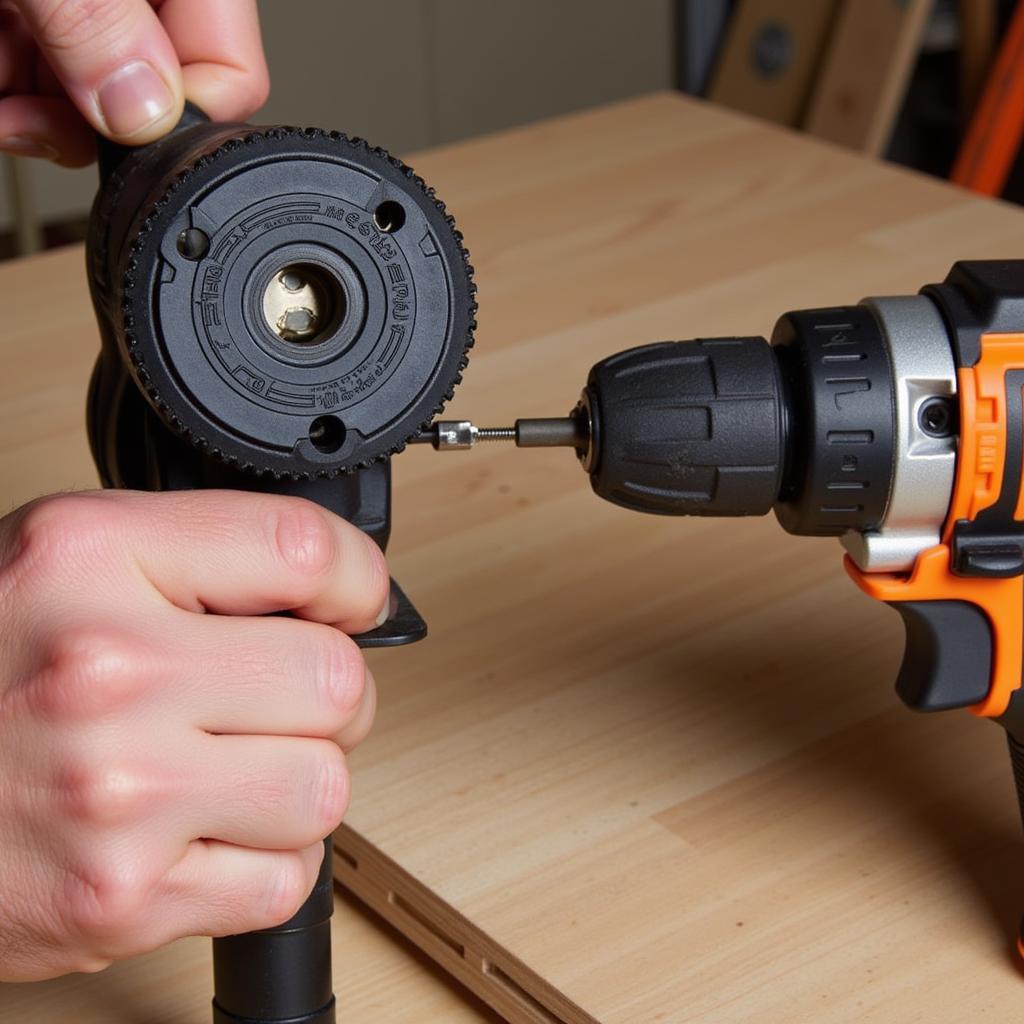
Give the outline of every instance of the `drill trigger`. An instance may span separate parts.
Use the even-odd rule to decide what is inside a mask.
[[[990,689],[993,648],[991,627],[984,613],[976,606],[965,601],[953,600],[911,601],[890,603],[903,619],[906,631],[906,648],[896,684],[897,695],[910,709],[921,711],[939,711],[971,706],[984,700]]]

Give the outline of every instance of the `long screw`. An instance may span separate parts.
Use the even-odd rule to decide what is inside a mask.
[[[580,452],[585,452],[589,444],[589,430],[584,416],[578,414],[567,417],[536,419],[518,419],[513,427],[481,428],[468,421],[437,421],[412,439],[412,443],[429,443],[437,450],[442,451],[470,449],[478,442],[513,442],[519,447],[571,447]]]
[[[517,441],[517,432],[515,427],[510,428],[504,427],[502,428],[476,428],[475,440],[481,442],[504,441]]]

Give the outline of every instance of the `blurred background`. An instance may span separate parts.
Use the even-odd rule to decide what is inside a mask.
[[[364,136],[400,154],[655,90],[676,89],[822,137],[869,155],[884,157],[1014,201],[1024,200],[1024,179],[1016,155],[1024,118],[1024,0],[744,0],[401,0],[387,4],[366,0],[260,0],[272,85],[271,99],[253,121],[313,124]],[[6,156],[0,199],[0,258],[82,238],[95,183],[95,169],[72,171]]]

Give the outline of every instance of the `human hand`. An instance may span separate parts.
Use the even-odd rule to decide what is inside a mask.
[[[265,102],[270,87],[259,31],[256,0],[0,0],[0,150],[19,155],[45,157],[70,167],[89,163],[95,155],[94,130],[126,146],[155,141],[176,125],[187,97],[215,120],[244,120]]]
[[[369,630],[382,619],[389,588],[387,567],[378,547],[354,527],[303,499],[225,491],[159,493],[108,491],[45,497],[0,520],[0,862],[0,980],[35,980],[71,971],[92,971],[188,934],[226,935],[278,925],[293,915],[313,888],[327,835],[340,823],[350,786],[343,754],[370,730],[376,693],[359,649],[347,634]],[[287,608],[295,617],[264,615]]]

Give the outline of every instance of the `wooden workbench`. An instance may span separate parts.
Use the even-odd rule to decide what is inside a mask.
[[[431,623],[432,638],[417,651],[374,654],[384,697],[377,731],[353,759],[359,790],[339,844],[338,875],[494,1004],[519,1021],[619,1024],[702,1022],[959,1022],[1024,1017],[1024,985],[1010,956],[1017,919],[1024,906],[1024,851],[1002,731],[965,713],[925,718],[906,712],[892,691],[903,639],[897,615],[864,597],[843,574],[837,542],[788,537],[772,519],[736,521],[645,518],[598,502],[568,453],[490,448],[444,455],[421,449],[397,458],[393,569]],[[1024,213],[801,136],[675,96],[659,96],[448,148],[415,161],[451,204],[477,265],[481,305],[478,347],[450,412],[484,423],[563,413],[573,404],[592,361],[626,346],[667,338],[766,333],[785,309],[855,302],[866,295],[909,293],[944,276],[954,259],[1024,255]]]
[[[901,643],[897,616],[861,596],[842,574],[835,543],[786,537],[773,521],[684,521],[639,517],[597,502],[569,453],[489,449],[443,455],[419,448],[396,459],[393,570],[430,622],[432,637],[418,648],[374,654],[382,701],[377,731],[354,756],[355,797],[336,866],[346,883],[510,1019],[545,1023],[957,1022],[1020,1016],[1024,990],[1009,949],[1024,895],[1024,860],[1004,744],[998,729],[961,713],[921,719],[902,709],[891,691]],[[910,292],[943,276],[953,259],[1019,255],[1024,249],[1024,213],[692,101],[666,94],[435,151],[413,161],[454,210],[477,267],[481,307],[477,349],[451,412],[494,423],[569,409],[593,360],[627,346],[662,338],[765,333],[784,309],[852,302],[867,294]],[[0,267],[5,319],[0,348],[0,477],[11,505],[45,491],[93,484],[81,423],[84,385],[96,341],[76,250]],[[88,980],[96,999],[122,1007],[120,992],[174,983],[200,1008],[209,994],[205,967],[150,969],[157,958]],[[464,1019],[428,1006],[418,1019]],[[58,984],[66,1008],[78,997],[72,983]]]

